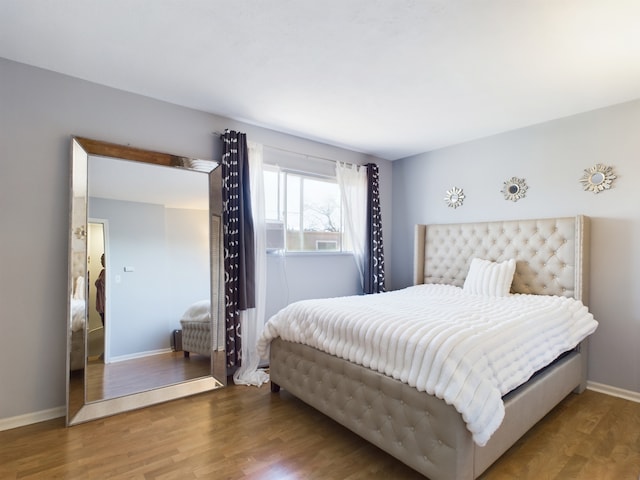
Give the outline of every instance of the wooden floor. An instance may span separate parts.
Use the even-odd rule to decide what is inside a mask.
[[[68,428],[64,428],[64,420],[60,419],[0,432],[0,479],[42,479],[256,479],[275,480],[310,479],[419,479],[423,477],[283,391],[273,395],[265,384],[262,388],[235,386]],[[480,478],[486,479],[592,479],[638,480],[640,472],[640,404],[586,390],[581,396],[572,394],[535,427]]]
[[[105,365],[101,359],[91,359],[87,362],[86,395],[88,402],[122,396],[152,389],[210,375],[211,369],[211,358],[201,355],[193,354],[186,359],[182,351],[158,354],[109,364]]]

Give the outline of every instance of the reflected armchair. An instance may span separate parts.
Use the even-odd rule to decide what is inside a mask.
[[[210,357],[212,348],[211,325],[212,327],[210,302],[207,300],[202,300],[191,305],[184,313],[180,321],[182,329],[182,346],[185,357],[189,357],[190,353],[194,353],[204,355]]]

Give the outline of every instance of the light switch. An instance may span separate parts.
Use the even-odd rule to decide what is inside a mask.
[[[124,269],[125,272],[134,272],[135,270],[136,269],[132,266],[125,266]]]

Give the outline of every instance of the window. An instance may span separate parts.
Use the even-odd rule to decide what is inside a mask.
[[[277,224],[283,225],[285,250],[291,252],[307,252],[314,251],[331,252],[342,251],[342,213],[339,186],[334,178],[279,169],[265,165],[264,172],[265,194],[265,216],[268,224],[272,225],[271,230],[278,230],[272,227]]]

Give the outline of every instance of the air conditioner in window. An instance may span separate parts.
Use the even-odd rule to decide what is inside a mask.
[[[285,247],[285,230],[283,222],[273,221],[267,221],[266,224],[266,247],[268,252],[283,250]]]

